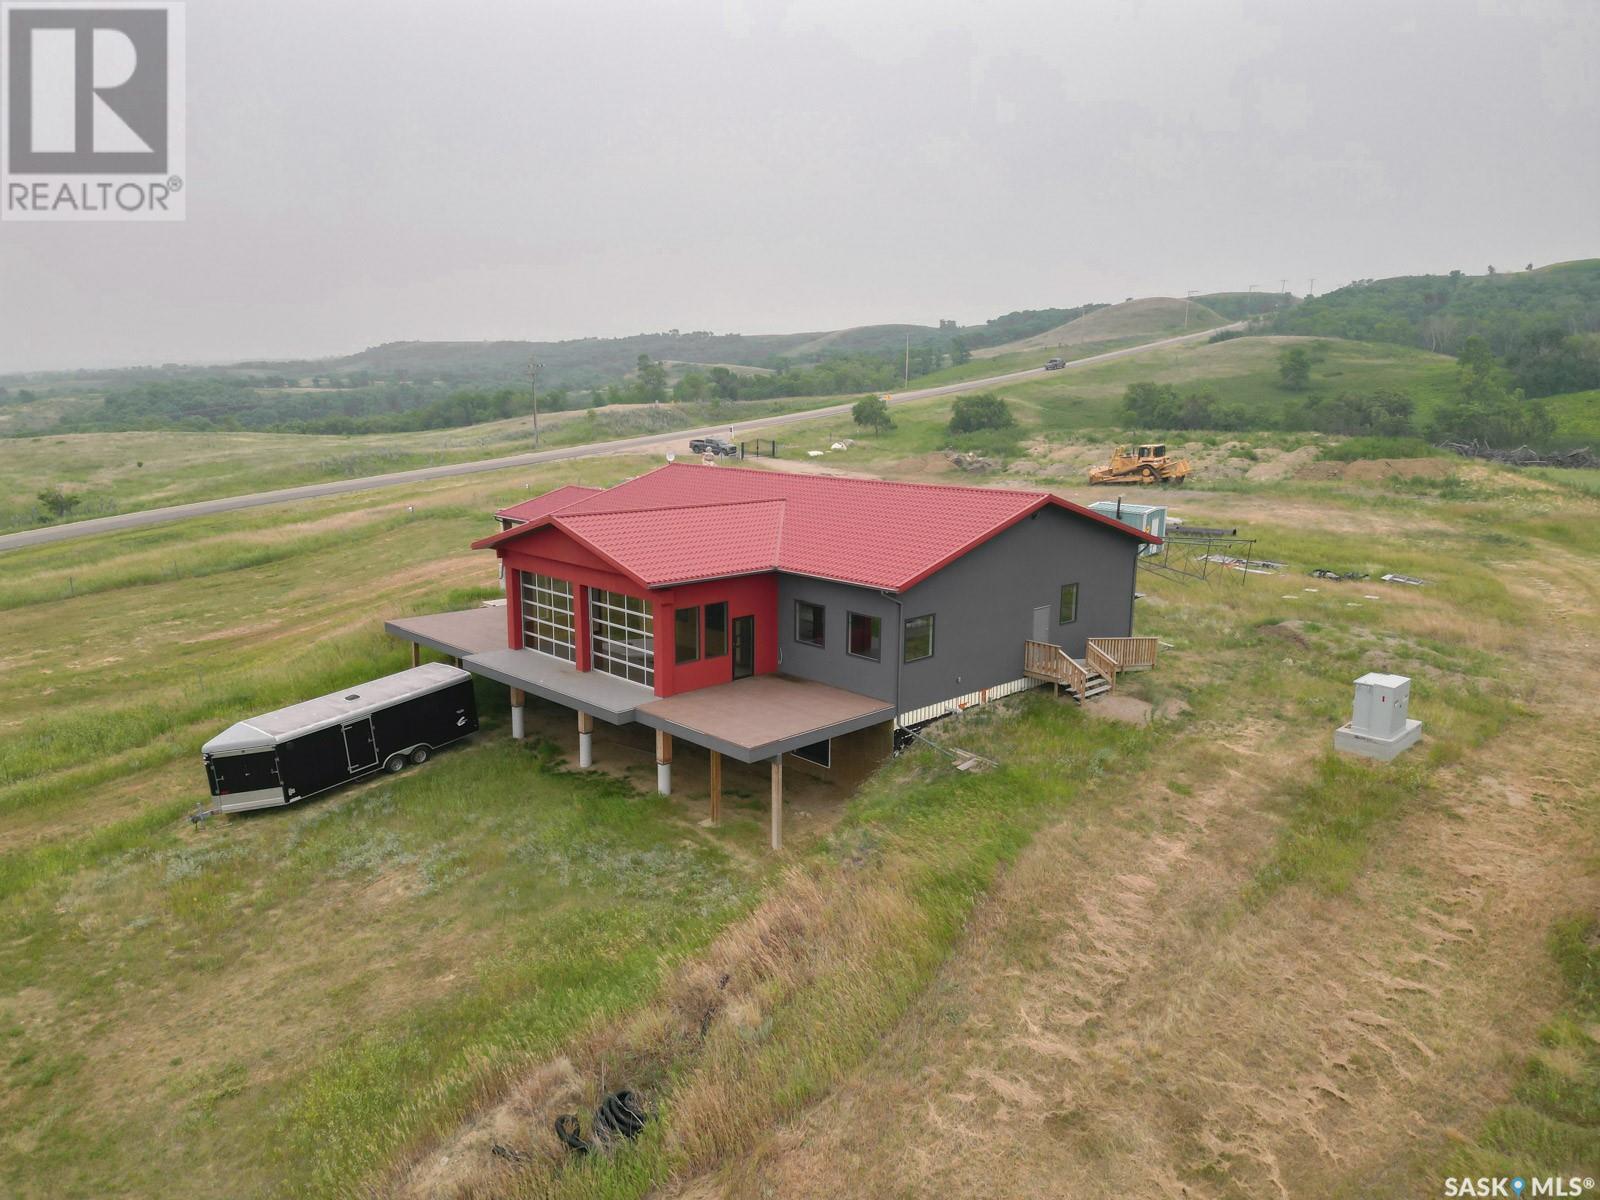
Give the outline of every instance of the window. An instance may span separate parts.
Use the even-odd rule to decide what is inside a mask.
[[[680,663],[696,662],[700,657],[700,608],[696,606],[676,610],[674,620],[675,662]]]
[[[825,644],[825,607],[801,600],[796,600],[795,637],[797,641],[822,648]]]
[[[619,593],[595,589],[591,593],[591,636],[593,669],[651,687],[654,682],[654,656],[653,613],[649,601]]]
[[[569,581],[527,572],[521,574],[522,623],[524,647],[571,662],[575,660],[573,588]]]
[[[821,741],[796,748],[791,753],[796,757],[825,768],[831,768],[831,739],[826,739]]]
[[[1067,624],[1076,621],[1079,586],[1076,582],[1062,586],[1060,593],[1059,610],[1059,624]]]
[[[930,614],[909,619],[905,622],[904,641],[904,661],[908,663],[931,657],[934,652],[934,614]]]
[[[853,612],[848,614],[848,654],[878,661],[881,657],[881,618]]]
[[[724,656],[727,652],[728,603],[723,602],[715,604],[706,605],[705,612],[704,656],[708,659]]]

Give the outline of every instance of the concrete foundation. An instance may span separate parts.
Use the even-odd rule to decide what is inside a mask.
[[[525,737],[525,711],[523,705],[512,705],[511,710],[511,734],[514,739],[522,741]]]
[[[670,763],[657,763],[657,785],[659,794],[668,797],[671,793],[672,768]]]
[[[1386,739],[1373,733],[1357,730],[1352,723],[1341,727],[1334,733],[1334,746],[1338,750],[1381,761],[1390,761],[1420,740],[1422,725],[1420,720],[1408,719],[1399,733]]]

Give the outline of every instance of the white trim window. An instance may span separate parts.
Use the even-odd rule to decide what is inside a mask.
[[[620,593],[591,589],[592,668],[648,687],[654,684],[654,654],[653,611],[649,601]]]
[[[570,581],[535,573],[521,572],[523,647],[570,662],[576,661],[573,586]]]

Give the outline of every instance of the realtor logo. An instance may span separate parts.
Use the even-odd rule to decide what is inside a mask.
[[[184,8],[177,2],[92,3],[7,0],[0,4],[0,110],[0,220],[176,220],[184,217]]]

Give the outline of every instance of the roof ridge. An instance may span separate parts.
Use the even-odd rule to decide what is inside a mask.
[[[691,503],[656,503],[647,508],[586,509],[572,514],[560,509],[551,517],[564,516],[569,519],[592,516],[633,515],[643,512],[679,511],[691,509],[721,509],[739,506],[747,506],[768,504],[787,505],[788,497],[774,496],[735,500],[709,501]]]
[[[635,478],[644,478],[651,474],[675,468],[714,471],[721,473],[736,472],[777,481],[835,480],[865,484],[878,487],[955,492],[976,492],[988,495],[1003,494],[1012,495],[1043,496],[1052,494],[1047,490],[1014,488],[1007,486],[986,486],[975,484],[924,483],[912,481],[879,479],[870,477],[849,475],[834,475],[805,472],[774,472],[759,468],[728,466],[706,466],[699,464],[674,462]]]

